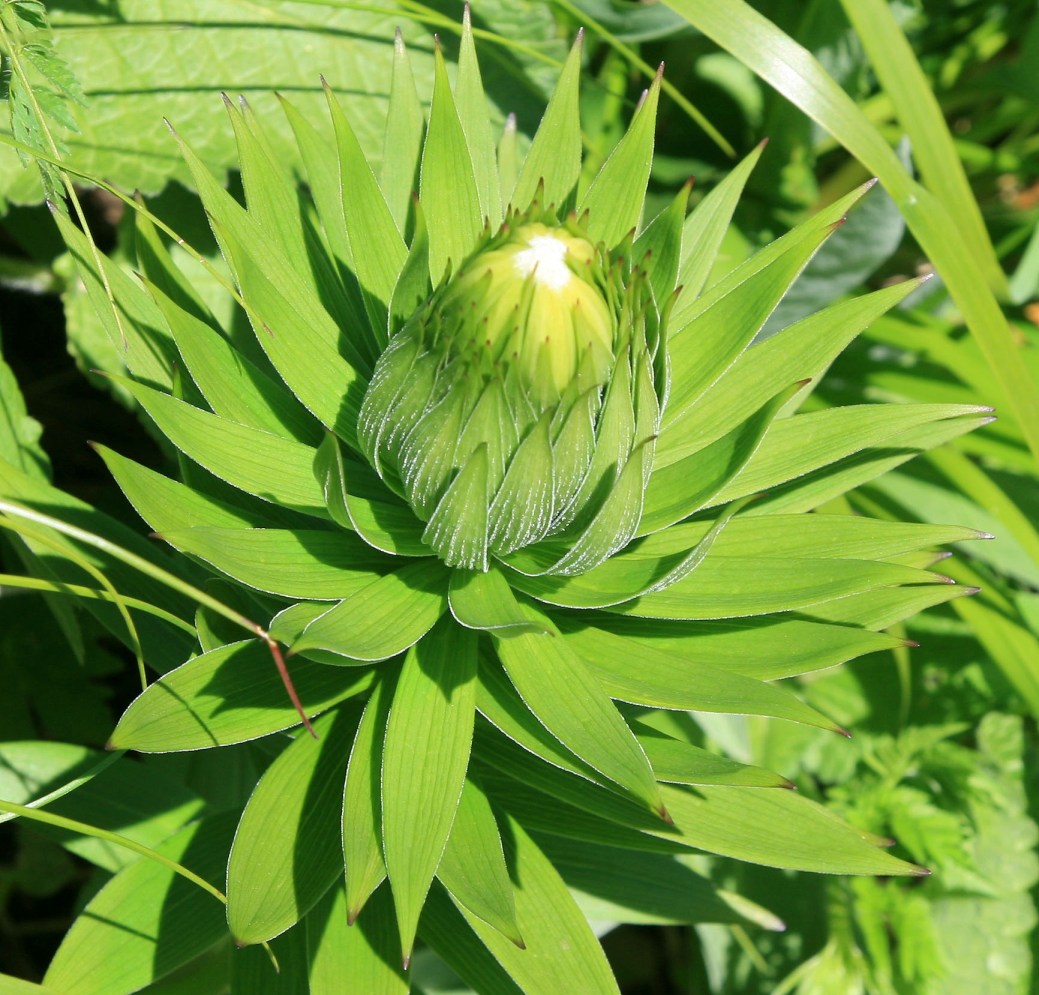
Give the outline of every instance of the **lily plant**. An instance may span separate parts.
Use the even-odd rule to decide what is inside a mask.
[[[117,335],[129,374],[120,382],[181,457],[178,480],[98,446],[113,476],[150,530],[179,554],[182,571],[260,627],[247,639],[209,604],[172,606],[193,637],[151,620],[140,628],[145,660],[161,673],[123,713],[110,745],[145,753],[227,750],[247,742],[259,775],[243,809],[211,815],[189,831],[226,863],[226,925],[201,889],[164,908],[184,936],[169,971],[228,935],[240,946],[273,942],[282,964],[324,991],[407,992],[415,943],[433,949],[479,992],[617,991],[587,918],[654,917],[633,878],[680,888],[692,921],[777,923],[763,908],[715,889],[688,861],[696,852],[827,874],[896,875],[926,873],[791,788],[786,778],[712,750],[710,713],[757,716],[844,732],[783,680],[905,646],[890,626],[961,591],[930,570],[935,546],[978,536],[968,529],[879,521],[841,512],[843,492],[985,421],[985,409],[936,403],[812,408],[811,386],[853,336],[916,289],[916,280],[836,303],[759,342],[758,333],[790,285],[869,185],[855,191],[725,273],[718,251],[759,147],[689,212],[688,184],[654,217],[645,217],[661,76],[645,92],[626,133],[592,179],[582,179],[579,37],[529,147],[510,124],[496,141],[467,18],[454,79],[438,49],[428,116],[398,34],[381,170],[367,162],[340,99],[327,87],[332,140],[283,99],[305,171],[303,192],[247,104],[227,102],[239,149],[244,206],[181,144],[233,283],[235,319],[222,325],[184,274],[146,211],[137,214],[138,282],[111,265],[103,282],[81,232],[59,213],[57,220],[102,311],[109,286],[122,316]],[[94,896],[58,951],[48,985],[112,951],[98,939],[128,868]],[[140,988],[130,958],[120,991]]]

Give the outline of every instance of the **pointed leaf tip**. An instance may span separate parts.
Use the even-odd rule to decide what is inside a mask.
[[[851,740],[853,737],[851,732],[845,728],[840,726],[834,725],[833,731],[847,739]]]
[[[911,865],[913,868],[913,874],[920,877],[926,877],[932,875],[932,870],[921,865]]]

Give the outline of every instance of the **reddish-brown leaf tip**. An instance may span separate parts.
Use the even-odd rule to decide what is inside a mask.
[[[845,738],[851,740],[853,737],[851,732],[847,729],[843,727],[839,726],[835,726],[834,731]]]
[[[903,640],[903,646],[907,648],[918,648],[920,645],[920,643],[914,640]]]
[[[913,865],[913,874],[920,877],[930,876],[933,873],[930,869],[921,865]]]
[[[663,822],[669,826],[674,826],[674,821],[670,814],[662,802],[654,808],[655,813],[661,818]]]

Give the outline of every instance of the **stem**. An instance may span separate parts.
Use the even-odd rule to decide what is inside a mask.
[[[25,804],[25,808],[38,809],[68,794],[90,780],[113,764],[125,754],[126,750],[117,750],[107,755],[86,773],[74,779],[38,798]],[[18,817],[16,813],[6,812],[0,815],[0,825]]]

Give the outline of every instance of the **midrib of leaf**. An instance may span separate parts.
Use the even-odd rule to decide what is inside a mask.
[[[720,5],[707,0],[664,0],[672,9],[751,69],[830,133],[881,180],[901,211],[911,231],[939,271],[1006,396],[1006,403],[1019,423],[1031,451],[1039,458],[1039,393],[1022,364],[1008,324],[991,289],[977,277],[970,248],[950,208],[924,186],[913,180],[882,136],[853,101],[824,70],[815,57],[742,0]]]

